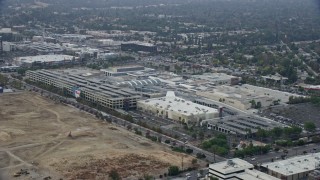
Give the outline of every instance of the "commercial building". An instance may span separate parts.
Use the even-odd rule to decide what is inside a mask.
[[[280,83],[278,84],[283,84],[289,79],[285,77],[284,77],[277,73],[277,74],[274,75],[262,76],[262,79],[267,83],[271,83],[275,84]]]
[[[312,153],[312,154],[297,156],[284,160],[268,163],[262,164],[262,166],[263,170],[267,172],[268,174],[281,179],[286,180],[294,180],[307,179],[310,173],[312,173],[315,169],[319,168],[320,160],[320,153]]]
[[[0,36],[2,36],[2,40],[5,41],[13,41],[16,39],[15,35],[16,37],[17,33],[12,31],[12,29],[10,28],[1,28],[0,31]]]
[[[165,97],[149,99],[145,100],[138,101],[137,105],[138,109],[147,112],[152,113],[160,117],[163,117],[187,123],[191,123],[198,122],[202,120],[210,119],[218,117],[218,110],[194,103],[175,96],[174,92],[169,91]]]
[[[58,44],[42,42],[35,42],[33,43],[26,43],[17,45],[17,48],[26,51],[33,51],[38,54],[54,54],[52,53],[58,54],[62,53],[64,51],[63,47]]]
[[[15,63],[18,65],[25,66],[29,66],[27,67],[37,64],[39,64],[47,66],[58,65],[65,64],[69,64],[74,63],[79,59],[75,57],[67,55],[39,55],[37,56],[33,56],[19,57],[15,59]]]
[[[239,77],[233,76],[223,73],[206,73],[202,75],[195,75],[191,76],[191,79],[195,82],[192,82],[190,83],[194,85],[199,84],[203,84],[201,83],[203,80],[203,83],[209,83],[213,85],[237,85],[241,80],[241,78]]]
[[[309,93],[316,96],[320,96],[320,85],[310,85],[308,86],[304,86],[304,89]]]
[[[308,180],[320,180],[320,169],[318,168],[312,172],[308,174]]]
[[[242,116],[236,115],[238,116],[227,116],[222,119],[215,119],[203,121],[201,123],[202,126],[207,126],[208,129],[214,130],[222,133],[229,134],[233,134],[245,136],[247,135],[256,133],[259,129],[270,130],[276,127],[282,126],[279,123],[266,119],[260,117],[252,116]]]
[[[218,178],[220,180],[227,180],[225,179],[232,180],[280,180],[267,174],[261,172],[254,169],[254,165],[243,160],[238,158],[233,158],[235,159],[230,159],[226,161],[221,162],[212,164],[209,165],[209,176]]]
[[[277,100],[280,100],[280,102],[287,103],[289,101],[289,97],[291,96],[296,97],[302,97],[299,95],[287,92],[276,90],[271,89],[262,87],[255,86],[247,84],[243,84],[241,87],[245,89],[247,89],[256,93],[256,94],[260,94],[265,95],[269,97],[272,97]]]
[[[3,51],[3,45],[2,36],[0,36],[0,55]]]
[[[3,72],[13,72],[17,71],[20,67],[21,66],[2,66],[1,68],[0,66],[0,71]]]
[[[120,55],[116,53],[98,53],[97,58],[103,60],[107,60],[118,57]]]
[[[77,96],[81,97],[86,100],[93,102],[105,107],[115,109],[135,109],[137,105],[137,101],[141,96],[136,92],[132,90],[127,88],[123,88],[111,85],[105,78],[106,78],[101,71],[97,71],[89,69],[68,69],[64,70],[48,70],[26,71],[26,77],[30,80],[35,82],[39,82],[56,87],[61,89],[65,89],[69,95]]]
[[[60,41],[61,42],[67,42],[71,41],[76,42],[80,42],[88,39],[92,39],[94,37],[90,35],[73,34],[54,34],[54,37]]]
[[[136,42],[127,42],[121,43],[121,50],[124,51],[132,51],[136,52],[140,51],[149,52],[157,52],[157,46],[156,46],[152,44],[142,42],[138,42],[134,41]]]
[[[10,52],[15,50],[16,49],[16,45],[10,42],[2,42],[2,51],[6,52]]]
[[[289,101],[289,96],[293,96],[297,97],[298,95],[286,92],[279,91],[261,87],[253,86],[254,85],[243,84],[245,85],[229,86],[225,85],[213,87],[208,90],[200,90],[196,92],[197,95],[213,100],[222,102],[235,108],[243,110],[247,110],[253,107],[253,104],[260,107],[266,107],[271,106],[280,102],[285,103]]]
[[[120,86],[127,85],[131,86],[132,87],[136,87],[147,86],[158,85],[162,82],[161,81],[155,78],[146,78],[148,79],[136,80],[126,81],[119,83],[115,83]]]
[[[160,91],[153,88],[149,86],[141,86],[139,87],[135,87],[135,91],[136,91],[143,97],[148,98],[152,98],[163,97],[164,95],[164,93],[160,92]]]
[[[146,68],[144,66],[132,65],[130,66],[119,66],[106,69],[102,69],[99,71],[105,72],[103,73],[107,76],[123,76],[131,74],[134,76],[135,73],[140,72],[140,73],[154,71],[154,69]]]
[[[97,46],[102,47],[116,47],[114,46],[120,47],[121,43],[121,41],[115,41],[111,39],[94,39],[90,40],[91,43]]]
[[[262,107],[266,107],[274,104],[275,99],[271,96],[269,96],[262,94],[257,94],[256,92],[249,89],[244,88],[241,86],[228,86],[222,85],[224,86],[218,86],[211,89],[212,90],[198,91],[195,93],[199,96],[200,96],[213,100],[222,102],[233,107],[238,108],[236,109],[246,110],[250,109],[252,106],[252,100],[256,103],[260,102],[261,106]]]

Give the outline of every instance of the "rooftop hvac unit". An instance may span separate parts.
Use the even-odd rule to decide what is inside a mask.
[[[235,164],[232,159],[228,159],[230,160],[227,160],[227,165],[232,166]]]

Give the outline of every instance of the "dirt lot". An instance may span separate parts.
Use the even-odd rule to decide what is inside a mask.
[[[47,176],[51,176],[54,179],[107,179],[108,174],[111,169],[116,169],[123,178],[130,179],[137,179],[145,174],[155,175],[156,177],[167,172],[168,166],[173,165],[181,166],[181,159],[182,154],[174,153],[168,148],[115,126],[101,121],[86,113],[81,112],[77,109],[53,102],[33,93],[25,92],[20,94],[10,94],[0,95],[0,179],[42,179]],[[23,168],[27,168],[30,174],[14,178],[13,174]],[[184,167],[191,166],[192,157],[184,156]],[[72,137],[67,136],[71,131]]]

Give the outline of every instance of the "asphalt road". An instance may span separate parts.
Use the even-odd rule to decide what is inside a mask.
[[[283,155],[286,153],[273,151],[267,154],[263,155],[257,155],[253,157],[249,157],[244,159],[253,164],[260,164],[264,163],[271,162],[272,158],[275,162],[277,160],[281,160],[281,155]],[[290,148],[287,149],[288,153],[286,157],[288,158],[299,155],[302,155],[305,150],[308,153],[320,152],[320,144],[307,144],[307,145]],[[252,158],[255,158],[255,160],[252,160]]]

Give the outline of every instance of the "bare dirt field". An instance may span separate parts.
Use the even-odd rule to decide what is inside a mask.
[[[33,93],[28,92],[24,92],[19,94],[8,94],[0,95],[0,180],[5,179],[42,179],[47,176],[51,176],[54,179],[108,179],[108,174],[111,169],[116,169],[123,178],[130,179],[137,179],[146,174],[153,175],[156,177],[167,172],[167,168],[171,165],[181,166],[182,154],[173,152],[168,148],[160,144],[155,143],[143,137],[97,119],[91,115],[74,108],[65,105],[59,104]],[[23,168],[27,168],[30,174],[17,177],[12,176]],[[191,166],[192,156],[184,156],[184,167]],[[72,137],[67,136],[71,131]]]

